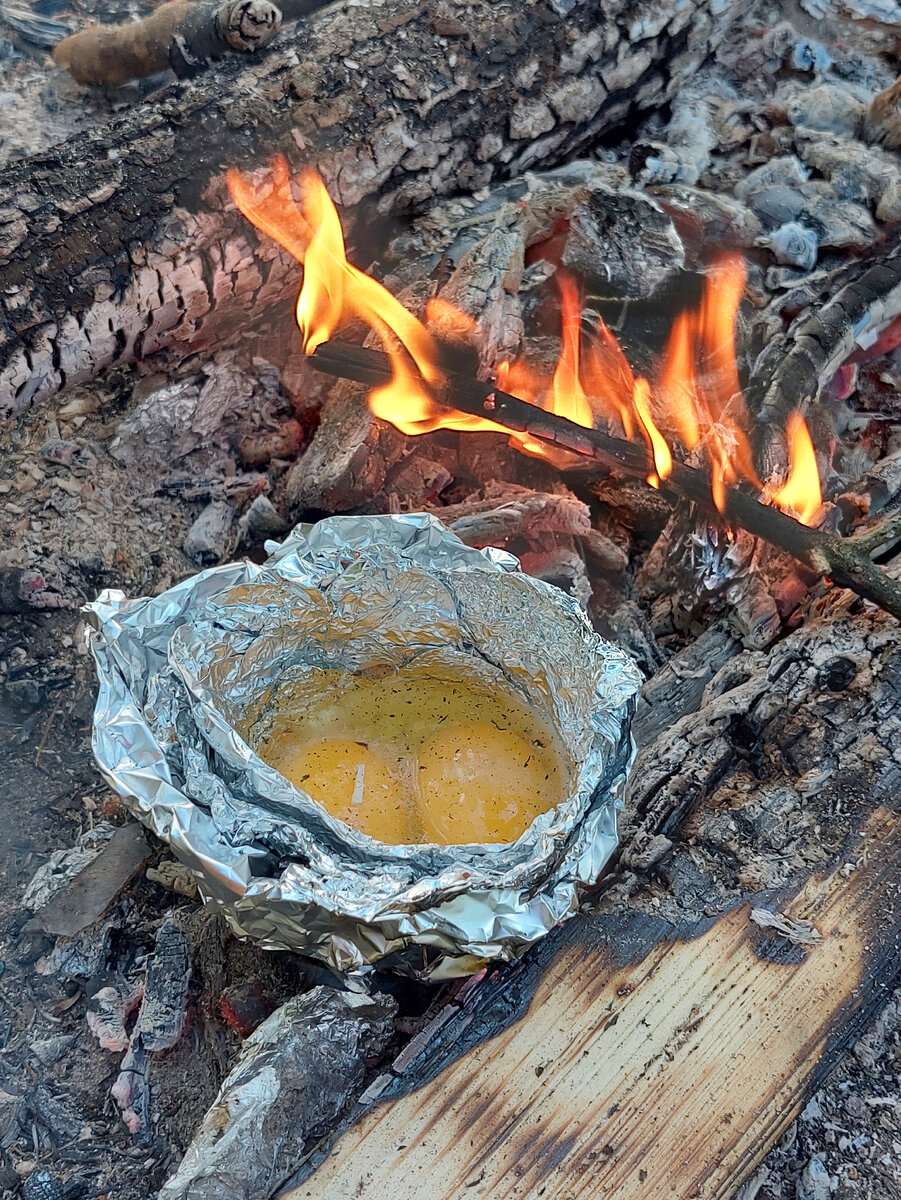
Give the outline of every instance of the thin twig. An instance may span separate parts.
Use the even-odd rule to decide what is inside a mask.
[[[809,527],[736,488],[727,489],[723,514],[719,514],[713,504],[710,476],[703,470],[675,462],[671,473],[660,488],[666,497],[690,499],[716,519],[723,518],[785,551],[831,582],[849,589],[901,620],[901,584],[873,563],[869,555],[892,538],[901,526],[901,515],[859,537],[844,538]],[[585,428],[470,377],[448,371],[445,390],[434,398],[448,407],[485,418],[513,432],[524,432],[559,447],[593,459],[643,481],[655,469],[645,446],[611,436],[599,430]],[[335,340],[317,347],[311,358],[311,365],[324,372],[374,387],[390,382],[394,372],[386,354]]]

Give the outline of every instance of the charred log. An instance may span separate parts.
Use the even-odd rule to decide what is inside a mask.
[[[631,109],[670,99],[728,29],[728,19],[742,4],[665,0],[644,12],[613,0],[584,0],[574,6],[531,0],[525,4],[449,1],[438,11],[418,0],[403,0],[390,8],[360,6],[319,14],[295,36],[285,35],[258,62],[226,61],[211,75],[171,87],[156,100],[31,162],[13,165],[0,176],[0,260],[5,333],[0,348],[0,416],[16,412],[116,363],[146,356],[165,345],[214,344],[294,289],[297,266],[269,246],[257,251],[227,201],[221,172],[228,163],[250,166],[281,150],[293,165],[314,164],[338,202],[348,207],[377,196],[382,212],[399,212],[456,189],[470,191],[535,165],[562,160],[618,124]]]
[[[852,355],[876,348],[881,328],[901,314],[901,250],[897,249],[881,261],[862,265],[858,272],[821,307],[801,314],[784,336],[771,342],[758,360],[748,399],[763,428],[782,429],[792,408],[804,412],[810,406],[841,365]],[[773,459],[779,444],[774,442],[763,457]]]

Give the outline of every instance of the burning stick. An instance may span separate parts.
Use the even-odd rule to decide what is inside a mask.
[[[822,576],[853,591],[901,620],[901,585],[872,562],[870,555],[901,535],[901,511],[877,527],[858,536],[844,538],[809,527],[734,487],[725,489],[723,512],[718,513],[713,502],[710,476],[705,471],[674,461],[669,475],[659,488],[666,496],[690,499],[717,518],[722,517],[785,551]],[[654,472],[654,464],[642,445],[586,428],[501,391],[488,383],[447,371],[445,391],[435,400],[462,412],[487,419],[512,432],[527,433],[543,441],[603,463],[630,476],[645,479]],[[320,371],[374,387],[389,384],[395,375],[387,354],[332,339],[316,347],[309,362]]]
[[[82,84],[107,84],[115,86],[171,68],[179,78],[188,77],[203,69],[209,60],[233,51],[252,52],[269,43],[281,27],[283,11],[268,0],[230,0],[194,3],[190,0],[170,0],[144,19],[119,26],[91,25],[60,42],[53,50],[53,59]],[[291,17],[299,16],[320,5],[289,0]]]

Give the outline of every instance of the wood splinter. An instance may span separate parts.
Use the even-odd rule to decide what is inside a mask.
[[[718,513],[713,503],[709,476],[705,471],[676,462],[660,489],[664,496],[691,500],[715,518],[722,518],[781,549],[823,577],[858,594],[901,620],[901,582],[891,577],[871,560],[876,551],[897,541],[901,532],[901,511],[891,513],[880,525],[848,539],[806,525],[734,487],[726,490],[723,514]],[[525,432],[549,443],[604,463],[632,477],[644,479],[653,468],[644,446],[574,423],[497,389],[491,384],[448,371],[446,393],[435,398],[441,403],[471,414],[485,417],[514,432]],[[374,387],[390,382],[394,374],[387,354],[333,339],[318,346],[309,360],[315,369]]]
[[[142,20],[122,25],[92,25],[62,40],[53,50],[53,59],[79,82],[85,84],[118,86],[171,68],[179,78],[187,78],[204,69],[209,61],[231,52],[253,52],[270,42],[282,27],[283,11],[269,0],[216,0],[210,3],[196,3],[191,0],[170,0]]]

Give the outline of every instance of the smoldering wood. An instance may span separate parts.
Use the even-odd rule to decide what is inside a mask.
[[[543,538],[539,537],[530,548],[520,555],[520,563],[524,572],[558,588],[574,598],[587,611],[593,595],[592,584],[586,568],[585,558],[580,546],[573,537],[561,534],[551,535]]]
[[[631,1200],[653,1195],[731,1197],[897,985],[901,914],[883,901],[899,869],[898,767],[890,749],[901,732],[901,632],[883,613],[811,621],[770,652],[729,653],[698,696],[673,688],[671,718],[647,739],[631,775],[622,856],[595,903],[549,935],[516,966],[493,969],[435,1021],[431,1033],[370,1088],[364,1105],[315,1154],[288,1194],[291,1200],[401,1194],[413,1200],[452,1200],[471,1187],[475,1194],[537,1200],[549,1186],[578,1200],[606,1190]],[[805,928],[805,945],[783,932]]]
[[[468,359],[477,356],[489,368],[520,355],[524,336],[520,292],[527,246],[534,239],[539,240],[560,220],[564,220],[608,172],[590,163],[574,163],[547,174],[493,188],[471,213],[442,221],[442,234],[428,238],[431,254],[424,257],[420,230],[411,228],[392,249],[410,281],[396,280],[397,299],[422,318],[437,286],[430,278],[429,260],[439,253],[454,267],[437,291],[437,297],[470,317],[474,324],[464,341]],[[339,511],[371,505],[383,494],[395,492],[409,442],[390,425],[375,418],[353,388],[339,383],[324,400],[316,433],[302,458],[287,474],[285,493],[289,515],[295,518],[309,511]],[[377,335],[370,333],[366,344],[380,345]],[[435,206],[430,206],[428,222],[435,224]],[[436,336],[443,334],[439,318]]]
[[[190,970],[189,944],[186,934],[173,917],[166,917],[157,934],[153,954],[149,960],[145,976],[144,993],[132,1037],[139,1040],[144,1050],[154,1052],[166,1050],[174,1046],[181,1036],[186,1019]]]
[[[53,590],[51,582],[47,578],[45,572],[33,567],[1,566],[0,571],[0,613],[11,614],[21,614],[65,606],[65,599]]]
[[[580,537],[581,545],[589,558],[602,570],[612,575],[620,575],[626,570],[629,560],[628,552],[600,530],[593,528]]]
[[[821,582],[815,573],[801,566],[789,554],[734,525],[726,532],[720,523],[700,521],[695,506],[683,502],[672,507],[670,519],[635,573],[634,586],[643,606],[649,610],[651,627],[659,634],[697,634],[704,623],[704,614],[720,614],[733,636],[746,646],[764,650],[782,633],[783,614],[796,610]]]
[[[544,533],[586,536],[592,532],[589,508],[564,488],[559,494],[541,492],[516,485],[507,484],[488,486],[486,498],[474,498],[433,510],[460,539],[469,545],[484,546],[523,535]]]
[[[282,12],[267,0],[215,0],[209,3],[196,3],[192,0],[169,0],[144,19],[122,25],[91,25],[64,39],[53,48],[53,59],[79,82],[85,84],[118,86],[171,68],[180,79],[189,77],[228,52],[253,52],[263,47],[275,37],[281,27]]]
[[[896,516],[871,530],[852,538],[843,538],[809,527],[735,487],[726,488],[722,513],[718,513],[712,498],[710,476],[705,470],[674,461],[671,472],[660,485],[661,494],[689,500],[716,521],[723,519],[784,550],[822,576],[866,598],[901,620],[901,583],[872,562],[871,554],[894,538],[901,518]],[[645,446],[584,427],[512,396],[485,382],[447,371],[445,391],[435,399],[449,407],[489,419],[511,431],[526,432],[554,446],[596,460],[634,477],[646,478],[655,468]],[[310,360],[319,370],[371,386],[389,383],[394,374],[387,354],[335,340],[319,345]]]
[[[616,126],[631,109],[664,103],[679,91],[743,5],[738,0],[712,5],[712,0],[664,0],[639,18],[623,0],[588,0],[578,5],[447,0],[439,11],[419,0],[402,0],[389,11],[370,3],[315,15],[299,36],[284,34],[257,61],[224,61],[213,75],[171,87],[154,102],[46,152],[38,163],[14,163],[0,175],[0,258],[5,339],[0,347],[0,416],[16,412],[116,363],[143,358],[164,346],[215,345],[295,291],[298,268],[286,254],[261,245],[228,203],[222,176],[224,163],[253,167],[280,150],[293,166],[314,165],[338,203],[349,208],[370,197],[384,213],[401,213],[451,191],[471,191],[536,165],[563,160]]]
[[[875,263],[862,264],[854,276],[813,312],[803,312],[783,336],[772,341],[758,359],[747,394],[749,406],[765,429],[782,429],[792,408],[803,412],[812,404],[839,367],[855,352],[869,347],[877,340],[879,328],[901,315],[901,248],[897,248]],[[772,465],[781,465],[785,458],[781,443],[773,439],[764,455]]]

